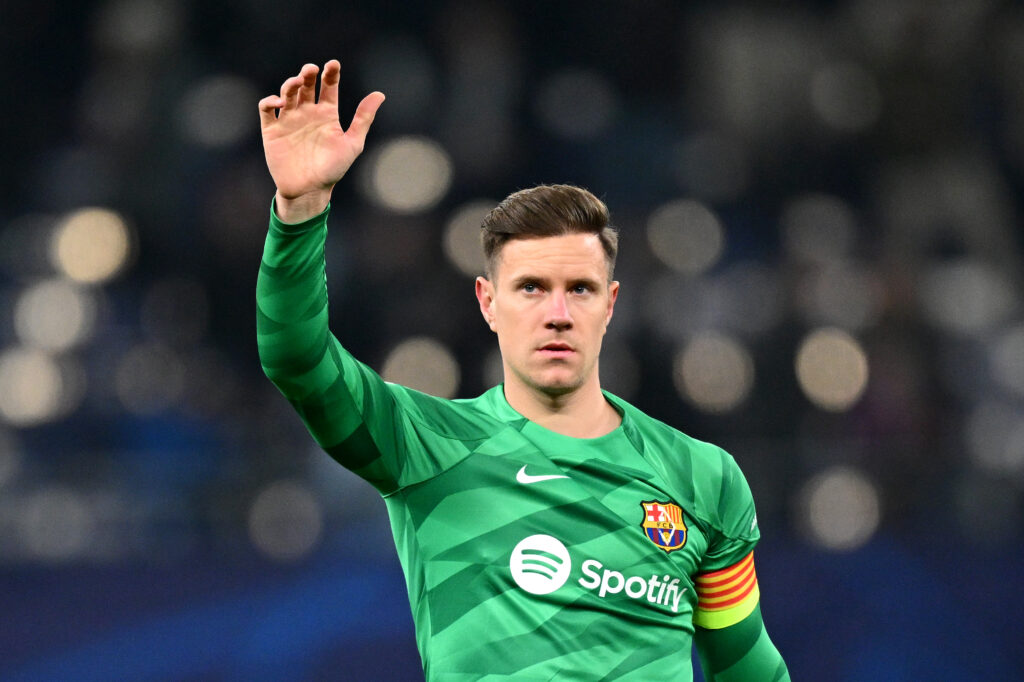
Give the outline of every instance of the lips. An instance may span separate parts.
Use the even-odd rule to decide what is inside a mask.
[[[574,349],[568,344],[561,342],[552,342],[543,345],[537,350],[544,356],[551,358],[566,358],[574,353]]]

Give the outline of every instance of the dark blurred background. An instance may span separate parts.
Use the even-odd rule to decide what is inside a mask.
[[[256,103],[307,61],[342,60],[342,121],[371,88],[388,94],[363,156],[335,193],[327,258],[333,328],[352,350],[388,378],[445,396],[475,396],[500,378],[500,360],[470,292],[479,262],[476,230],[485,210],[513,190],[544,182],[583,184],[605,199],[622,234],[621,295],[600,368],[605,386],[664,421],[735,454],[757,499],[763,539],[757,554],[765,619],[796,680],[1024,680],[1019,615],[1024,607],[1024,325],[1021,216],[1024,205],[1024,6],[999,0],[881,0],[741,2],[333,2],[293,0],[4,2],[0,22],[0,72],[7,96],[2,132],[0,248],[0,678],[15,680],[405,680],[421,676],[406,595],[382,502],[373,491],[319,452],[285,401],[262,375],[255,349],[254,286],[273,187],[262,160]]]

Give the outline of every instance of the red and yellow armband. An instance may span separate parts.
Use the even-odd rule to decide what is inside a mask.
[[[718,571],[697,575],[694,581],[699,603],[692,619],[695,625],[708,629],[722,629],[739,622],[745,618],[753,611],[759,600],[759,593],[753,559],[753,551],[733,566]]]

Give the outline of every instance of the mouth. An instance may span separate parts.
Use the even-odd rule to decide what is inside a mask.
[[[538,350],[544,356],[552,358],[564,358],[569,356],[575,352],[573,348],[568,344],[561,342],[550,342],[540,347]]]

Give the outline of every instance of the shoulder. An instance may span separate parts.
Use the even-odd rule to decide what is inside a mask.
[[[449,399],[435,396],[398,384],[388,383],[389,388],[394,398],[409,418],[439,435],[452,438],[482,438],[492,435],[497,427],[502,426],[502,421],[491,407],[493,400],[490,391],[474,398]]]
[[[734,506],[742,508],[753,503],[746,480],[733,456],[720,446],[691,436],[651,416],[620,398],[609,396],[610,400],[624,412],[624,423],[634,434],[627,434],[653,468],[659,471],[664,479],[678,494],[680,498],[691,501],[692,511],[714,526],[720,528],[730,523],[721,516]]]
[[[635,432],[626,434],[639,446],[646,457],[666,460],[666,464],[683,463],[700,468],[703,473],[722,472],[737,466],[731,455],[719,446],[696,438],[668,424],[649,415],[621,398],[606,393],[611,402],[623,412],[625,429]]]

